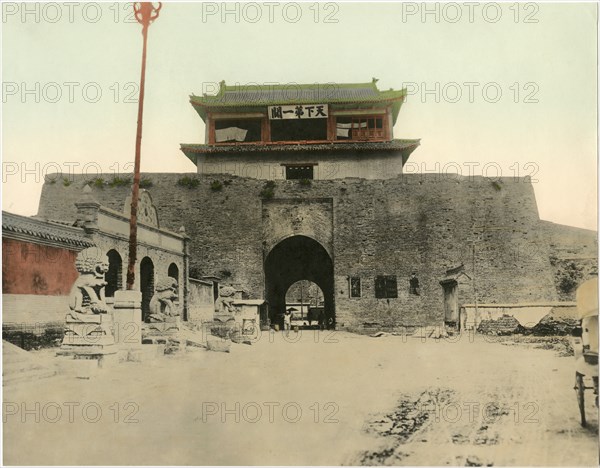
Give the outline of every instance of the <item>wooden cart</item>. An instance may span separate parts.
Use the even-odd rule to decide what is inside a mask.
[[[576,362],[575,379],[575,391],[581,419],[581,425],[585,427],[587,423],[585,405],[585,390],[593,390],[595,398],[594,404],[598,409],[598,281],[597,277],[584,283],[577,289],[577,307],[581,322],[581,326],[575,329],[573,333],[573,345]]]

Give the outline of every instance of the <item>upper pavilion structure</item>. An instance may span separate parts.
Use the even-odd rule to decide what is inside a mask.
[[[205,144],[182,144],[181,149],[188,158],[197,165],[199,173],[224,173],[268,179],[316,179],[348,177],[387,178],[400,174],[404,164],[421,140],[394,139],[393,128],[406,95],[406,89],[380,91],[374,78],[370,83],[346,83],[227,86],[223,80],[216,95],[190,96],[190,102],[205,123]]]

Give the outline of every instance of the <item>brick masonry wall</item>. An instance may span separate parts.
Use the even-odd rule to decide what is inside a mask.
[[[3,254],[2,269],[3,275],[2,294],[31,295],[64,296],[69,295],[71,289],[78,276],[75,266],[75,260],[77,252],[65,249],[42,245],[13,239],[3,238],[2,242]]]
[[[443,278],[446,269],[464,263],[467,272],[476,282],[459,290],[459,303],[481,302],[493,303],[550,301],[557,299],[547,240],[542,236],[533,187],[528,179],[505,178],[494,182],[482,177],[450,177],[437,174],[403,175],[387,180],[344,179],[312,181],[309,187],[297,181],[277,181],[273,199],[264,202],[259,195],[266,181],[228,175],[164,174],[143,174],[154,184],[149,190],[158,209],[161,226],[176,232],[182,224],[190,238],[191,268],[204,275],[216,275],[231,283],[247,288],[252,297],[262,297],[264,293],[263,260],[268,252],[262,213],[263,206],[281,199],[312,199],[322,204],[324,199],[332,199],[332,230],[337,324],[345,328],[355,329],[371,324],[379,328],[421,324],[439,324],[443,319],[443,295],[439,280]],[[74,220],[76,215],[75,204],[86,181],[77,176],[71,185],[45,183],[38,215],[55,219]],[[121,211],[130,187],[92,186],[93,197],[104,205]],[[397,275],[398,299],[374,299],[374,281],[376,275]],[[362,298],[349,298],[348,276],[360,276],[362,281]],[[416,271],[421,284],[421,296],[409,296],[408,279],[412,271]],[[190,188],[176,184],[185,175],[196,178],[199,185]],[[323,210],[302,210],[303,216],[323,216]],[[213,191],[210,186],[215,179],[222,183],[221,191]],[[307,226],[315,225],[310,219],[303,222]],[[103,175],[104,180],[111,180],[111,175]]]
[[[198,155],[196,162],[199,174],[209,175],[223,173],[252,178],[278,180],[285,180],[285,166],[281,165],[283,160],[287,164],[314,164],[314,179],[321,180],[338,179],[348,177],[359,177],[367,179],[388,179],[402,174],[402,157],[399,151],[371,151],[367,153],[358,151],[330,151],[326,152],[318,151],[274,151],[270,152],[234,153]],[[367,164],[364,158],[368,158]]]
[[[140,279],[140,263],[146,257],[150,259],[153,265],[154,285],[162,278],[168,277],[168,269],[173,264],[177,265],[178,275],[179,295],[182,296],[183,268],[183,257],[164,250],[157,249],[147,245],[138,245],[134,287],[139,289]],[[111,250],[116,250],[119,254],[121,258],[121,287],[125,288],[128,263],[128,239],[120,238],[98,232],[92,236],[93,241],[103,252],[107,252]]]
[[[189,288],[189,298],[190,306],[188,314],[188,320],[194,322],[205,322],[213,320],[214,308],[213,285],[210,283],[206,284],[198,281],[191,280]]]
[[[551,262],[554,273],[555,283],[560,300],[568,301],[575,300],[577,287],[590,278],[593,273],[597,274],[598,256],[598,245],[597,232],[595,231],[557,224],[542,220],[541,226],[550,248]]]

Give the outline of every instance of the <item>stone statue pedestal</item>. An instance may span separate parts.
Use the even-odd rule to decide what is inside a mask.
[[[75,261],[75,267],[79,274],[72,287],[69,299],[69,311],[65,318],[65,332],[61,347],[57,354],[60,358],[60,366],[63,372],[83,378],[90,378],[96,369],[109,366],[118,363],[117,347],[113,333],[113,321],[108,306],[105,301],[104,290],[106,284],[104,275],[108,270],[108,259],[98,247],[90,247],[79,252]],[[88,206],[92,206],[96,203],[90,201]]]
[[[81,314],[72,312],[66,315],[65,322],[65,332],[60,352],[61,355],[69,354],[87,356],[99,356],[109,354],[115,354],[117,351],[114,338],[112,331],[113,326],[112,317],[108,314]]]
[[[141,305],[142,295],[140,291],[127,290],[115,292],[114,303],[113,307],[114,311],[113,317],[116,343],[120,348],[135,347],[142,344],[142,320]]]
[[[149,322],[144,324],[144,338],[157,337],[161,337],[170,338],[175,337],[178,335],[181,328],[180,317],[176,316],[174,317],[166,317],[164,321]]]
[[[181,352],[185,351],[186,343],[186,339],[182,334],[180,318],[178,315],[173,317],[166,317],[164,321],[160,322],[150,322],[144,324],[143,333],[143,342],[150,344],[163,344],[166,346],[165,353],[169,354],[173,352]]]
[[[89,378],[95,375],[97,369],[113,366],[118,363],[117,349],[112,331],[113,327],[112,317],[108,314],[80,314],[72,312],[65,317],[65,333],[61,347],[57,354],[59,360],[59,369],[62,374],[83,378]]]

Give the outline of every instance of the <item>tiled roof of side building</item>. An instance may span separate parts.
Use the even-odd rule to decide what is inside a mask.
[[[2,229],[3,237],[12,238],[49,245],[58,246],[62,246],[66,248],[74,248],[77,250],[95,245],[94,242],[85,236],[83,229],[39,218],[23,216],[3,211],[2,214]]]

